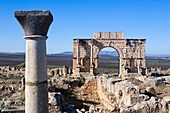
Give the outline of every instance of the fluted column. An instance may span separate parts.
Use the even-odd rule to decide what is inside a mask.
[[[24,37],[26,40],[26,64],[25,83],[25,113],[48,113],[48,93],[47,74],[47,69],[46,50],[46,44],[47,34],[49,27],[53,20],[52,13],[51,15],[50,11],[45,11],[35,10],[33,11],[17,11],[15,12],[15,16],[20,24],[22,28],[24,31]]]

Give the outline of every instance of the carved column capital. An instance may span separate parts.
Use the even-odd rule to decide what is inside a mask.
[[[15,11],[15,14],[14,15],[20,24],[23,30],[24,30],[24,34],[25,36],[36,35],[46,36],[48,31],[49,27],[53,20],[53,17],[51,13],[49,12],[51,11],[45,10],[36,10],[28,11],[24,11],[20,10],[22,11]]]

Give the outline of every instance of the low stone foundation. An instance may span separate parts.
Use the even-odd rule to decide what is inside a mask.
[[[153,95],[151,95],[149,94],[153,92],[147,92],[149,91],[145,90],[146,94],[144,93],[140,93],[140,91],[139,86],[133,84],[127,80],[120,81],[119,79],[116,79],[107,75],[102,76],[98,77],[97,84],[97,91],[100,98],[102,104],[108,109],[112,111],[116,111],[122,113],[128,113],[132,112],[143,113],[158,113],[162,112],[169,113],[170,99],[161,99]]]

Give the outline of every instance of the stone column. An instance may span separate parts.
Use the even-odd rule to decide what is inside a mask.
[[[137,61],[137,68],[138,74],[141,74],[140,69],[140,60],[137,59],[136,63]]]
[[[56,69],[56,75],[59,75],[59,69]]]
[[[93,74],[94,74],[93,69],[94,68],[93,65],[93,38],[91,41],[91,47],[90,60],[90,73]]]
[[[79,74],[80,70],[80,61],[79,54],[80,56],[79,51],[80,53],[79,48],[80,50],[79,46],[79,42],[80,42],[78,38],[77,41],[77,76]]]
[[[26,65],[25,84],[25,113],[48,113],[48,93],[47,74],[47,69],[46,64],[47,66],[46,53],[46,44],[47,34],[49,27],[53,20],[52,14],[48,11],[42,10],[44,11],[37,10],[33,10],[35,11],[17,11],[15,12],[15,16],[20,24],[24,31],[26,42]]]
[[[66,75],[68,74],[68,66],[65,66],[64,64],[63,69],[63,74]]]
[[[79,39],[77,39],[77,65],[79,65]]]
[[[119,57],[119,78],[120,76],[122,80],[124,80],[125,68],[125,63],[124,65],[125,62],[123,58]]]
[[[69,75],[73,74],[72,73],[72,68],[69,68]]]
[[[64,69],[60,68],[59,75],[63,75],[63,70]]]
[[[24,90],[25,90],[25,78],[24,76],[21,80],[21,85],[22,83],[21,89]]]
[[[122,63],[120,56],[119,59],[119,73],[118,77],[121,77],[121,61]]]

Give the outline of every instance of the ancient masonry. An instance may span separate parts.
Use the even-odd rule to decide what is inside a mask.
[[[25,85],[25,113],[48,113],[48,94],[47,75],[47,70],[46,49],[46,44],[47,34],[49,27],[53,20],[52,14],[48,11],[39,11],[36,10],[32,11],[17,11],[15,12],[15,16],[20,24],[24,31],[25,36],[24,37],[26,40],[26,66]]]
[[[118,53],[119,55],[119,74],[122,78],[122,80],[127,73],[127,72],[140,73],[138,74],[145,73],[142,71],[146,70],[145,57],[145,45],[146,39],[124,39],[124,32],[95,32],[94,35],[94,39],[74,39],[74,47],[73,66],[73,74],[76,75],[82,73],[86,73],[95,74],[97,73],[98,63],[98,55],[99,53],[103,48],[110,47],[114,48]]]
[[[72,70],[73,69],[69,68],[70,67],[65,65],[61,68],[56,68],[48,69],[47,71],[48,75],[54,76],[57,75],[71,75],[72,74]]]

